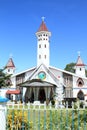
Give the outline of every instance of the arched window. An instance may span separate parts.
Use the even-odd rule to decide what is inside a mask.
[[[84,93],[80,90],[77,95],[77,98],[81,100],[84,100]]]
[[[84,83],[82,79],[83,78],[79,78],[77,81],[77,85],[78,87],[82,87],[84,84]]]

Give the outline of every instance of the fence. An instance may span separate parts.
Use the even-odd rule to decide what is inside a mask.
[[[6,125],[6,130],[87,130],[87,110],[84,105],[83,108],[80,108],[80,106],[72,103],[72,108],[68,108],[68,104],[66,108],[59,108],[50,104],[47,107],[46,104],[41,104],[37,102],[33,103],[35,104],[29,104],[31,103],[25,104],[13,104],[15,103],[9,104],[7,106]]]

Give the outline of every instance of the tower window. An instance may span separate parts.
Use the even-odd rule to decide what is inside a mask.
[[[10,72],[10,69],[8,69],[8,72]]]
[[[81,67],[80,70],[81,72]]]
[[[46,55],[44,55],[45,60],[46,59]]]
[[[39,55],[39,59],[41,59],[41,55]]]
[[[41,44],[39,44],[39,48],[41,48]]]
[[[46,49],[46,44],[44,46]]]

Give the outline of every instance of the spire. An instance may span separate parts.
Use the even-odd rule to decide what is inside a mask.
[[[78,58],[75,66],[75,73],[80,76],[84,76],[85,78],[85,66],[86,66],[83,62],[80,55],[80,51],[78,54]]]
[[[78,58],[76,64],[76,66],[86,66],[83,62],[80,55],[80,52],[78,52]]]
[[[12,68],[15,68],[14,62],[13,62],[12,58],[9,58],[8,62],[7,63],[6,68],[10,68],[8,67]]]
[[[48,32],[48,30],[44,21],[45,17],[42,17],[42,22],[37,32],[46,31]]]

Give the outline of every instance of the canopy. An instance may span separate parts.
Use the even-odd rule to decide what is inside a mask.
[[[42,86],[50,87],[54,87],[55,85],[46,81],[43,81],[39,79],[31,79],[33,80],[26,81],[26,82],[21,84],[20,86],[23,87],[29,87],[33,86],[37,87],[39,86],[42,87],[40,86],[44,87]]]
[[[1,103],[6,102],[10,99],[0,96],[0,103],[3,102]]]
[[[8,94],[20,94],[20,90],[9,90],[5,93]]]

